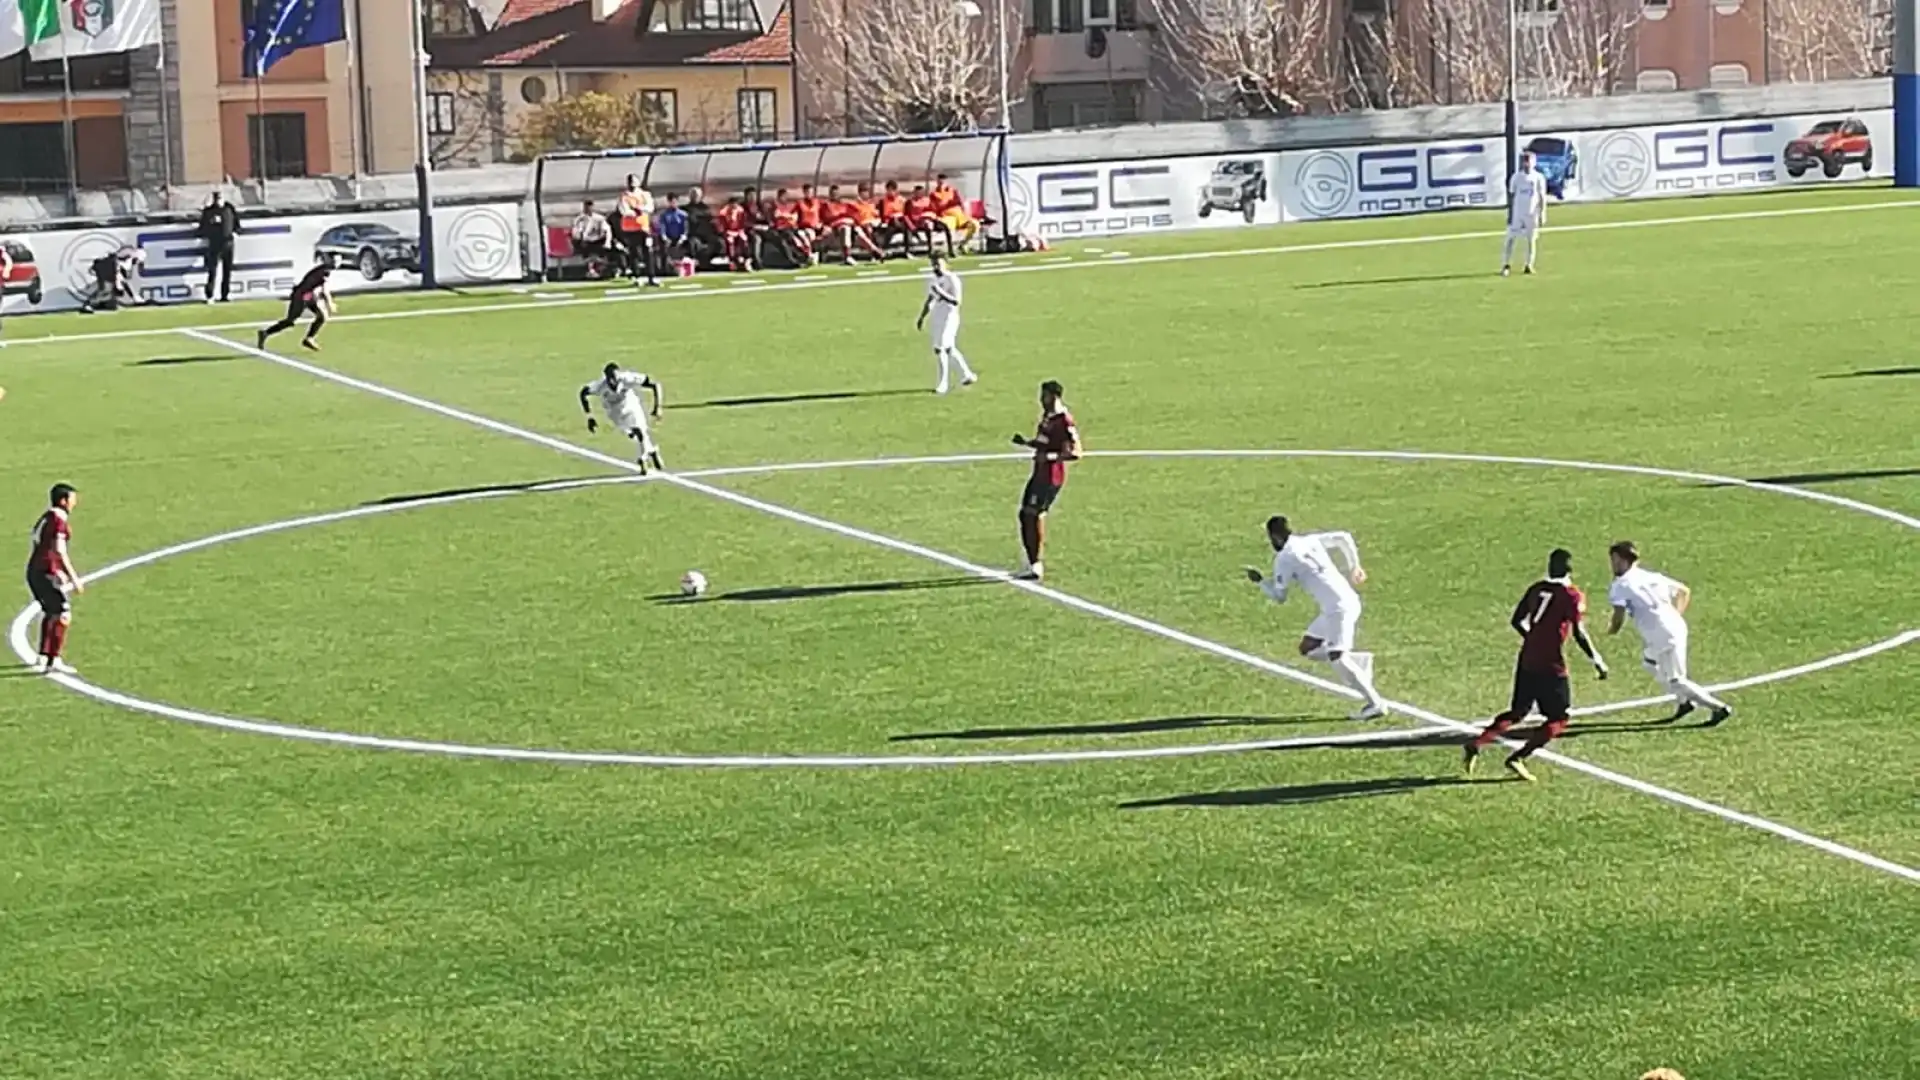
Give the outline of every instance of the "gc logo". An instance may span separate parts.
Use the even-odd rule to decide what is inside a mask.
[[[1322,218],[1334,216],[1344,210],[1352,198],[1356,186],[1354,169],[1343,154],[1333,151],[1321,151],[1310,156],[1301,164],[1296,174],[1295,183],[1302,209],[1311,216]]]
[[[494,280],[503,276],[510,268],[518,238],[512,226],[500,213],[491,209],[481,208],[467,211],[453,221],[446,234],[455,268],[469,280]]]
[[[1616,197],[1626,197],[1637,193],[1650,179],[1654,166],[1652,150],[1641,136],[1631,131],[1618,131],[1602,139],[1597,149],[1598,169],[1597,180],[1601,187]]]

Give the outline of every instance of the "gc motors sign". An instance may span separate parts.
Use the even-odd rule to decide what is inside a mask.
[[[1016,228],[1051,239],[1120,234],[1177,228],[1174,211],[1176,190],[1173,164],[1145,162],[1126,164],[1101,164],[1018,170],[1015,187],[1024,185],[1031,194],[1026,222],[1015,221]]]
[[[1283,208],[1288,220],[1365,217],[1500,205],[1503,170],[1499,164],[1500,147],[1480,141],[1289,153],[1281,155],[1281,175],[1288,183]]]
[[[1659,129],[1627,129],[1601,134],[1593,144],[1589,185],[1598,187],[1605,197],[1624,198],[1646,195],[1702,193],[1776,186],[1780,181],[1780,146],[1786,141],[1773,120]]]

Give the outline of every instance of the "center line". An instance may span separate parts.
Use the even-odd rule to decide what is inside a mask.
[[[1015,579],[1006,571],[982,566],[950,554],[813,515],[676,474],[661,473],[659,481],[815,529],[929,560],[974,576],[996,581],[1052,602],[1249,666],[1276,676],[1350,698],[1360,696],[1346,686],[1214,641],[1033,582]],[[1920,870],[1760,817],[1703,800],[1547,749],[1534,756],[1574,771],[1674,804],[1780,837],[1918,884]],[[320,378],[506,435],[631,472],[640,472],[633,462],[385,386],[194,329],[184,329],[183,335]],[[1479,727],[1411,705],[1394,701],[1391,707],[1407,716],[1462,733],[1478,733]]]

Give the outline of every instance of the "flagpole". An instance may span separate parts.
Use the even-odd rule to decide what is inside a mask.
[[[431,150],[426,106],[429,57],[426,48],[426,41],[420,0],[411,0],[410,20],[416,67],[414,83],[415,107],[416,174],[419,209],[419,256],[422,288],[431,289],[437,286],[435,267]]]
[[[174,175],[172,166],[173,156],[173,145],[171,117],[172,101],[167,82],[167,51],[164,18],[161,20],[156,65],[160,87],[160,120],[163,150],[163,207],[170,209]]]
[[[349,98],[349,134],[352,178],[355,198],[359,198],[361,169],[360,143],[361,137],[358,113],[358,96],[355,91],[360,77],[360,69],[356,62],[357,19],[343,10],[343,19],[347,35],[346,45],[347,87]]]
[[[263,77],[258,71],[258,61],[256,61],[256,72],[254,76],[254,111],[252,129],[252,137],[255,174],[260,198],[263,205],[267,200],[266,152],[265,148],[266,132],[264,121]]]
[[[78,195],[77,150],[75,135],[75,124],[72,108],[72,86],[66,27],[62,25],[60,38],[61,46],[63,140],[66,165],[70,212],[78,216],[79,210]]]

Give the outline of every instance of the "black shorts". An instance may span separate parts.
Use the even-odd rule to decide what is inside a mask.
[[[1038,515],[1044,515],[1049,511],[1060,493],[1062,485],[1054,484],[1033,476],[1026,485],[1021,500],[1021,510]]]
[[[293,295],[289,299],[285,320],[289,322],[295,321],[306,314],[311,313],[317,317],[320,313],[320,309],[316,300],[310,296]]]
[[[1567,675],[1516,666],[1510,710],[1516,718],[1523,718],[1535,707],[1546,720],[1564,720],[1568,718],[1571,705],[1570,681]]]
[[[46,616],[57,617],[66,613],[71,609],[67,594],[55,576],[39,569],[28,569],[26,577],[27,584],[34,599]]]

